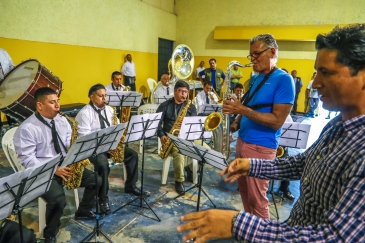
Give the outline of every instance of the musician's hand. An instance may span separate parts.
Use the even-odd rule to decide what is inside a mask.
[[[71,174],[70,173],[70,168],[68,167],[60,168],[60,166],[57,166],[57,168],[55,172],[55,176],[56,175],[60,177],[65,181],[67,181],[67,176],[68,178]]]
[[[216,238],[218,239],[231,238],[233,237],[232,228],[232,220],[237,211],[229,210],[219,210],[215,209],[213,210],[209,210],[198,212],[196,212],[182,216],[181,219],[183,221],[191,221],[183,225],[177,227],[177,231],[180,232],[191,230],[187,235],[183,236],[183,241],[188,241],[188,240],[196,238],[194,242],[199,243],[207,242],[211,239]]]
[[[238,130],[238,126],[239,126],[238,122],[234,121],[236,122],[233,122],[230,126],[230,132],[233,133],[237,131]]]
[[[166,136],[162,136],[160,139],[162,145],[163,145],[168,141],[168,137]]]
[[[244,107],[239,100],[232,95],[231,98],[231,100],[225,100],[223,101],[223,105],[222,110],[224,114],[241,114],[242,110]],[[232,100],[234,101],[231,101]]]
[[[220,172],[220,176],[224,176],[226,173],[227,175],[224,179],[225,182],[230,181],[228,182],[233,182],[237,180],[238,178],[242,176],[246,176],[248,174],[250,167],[250,162],[248,158],[238,158],[231,162],[228,167]]]

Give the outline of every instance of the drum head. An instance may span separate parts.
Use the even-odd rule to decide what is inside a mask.
[[[6,76],[4,80],[0,86],[0,109],[9,106],[20,98],[31,84],[37,74],[39,66],[39,62],[35,60],[30,60],[21,64],[14,69]]]

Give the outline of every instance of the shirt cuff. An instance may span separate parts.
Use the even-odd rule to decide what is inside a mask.
[[[261,159],[249,159],[250,161],[250,168],[248,174],[248,176],[252,176],[255,177],[260,174],[262,168],[262,164]]]
[[[233,230],[233,234],[234,238],[238,241],[242,241],[255,242],[255,238],[262,219],[258,217],[248,213],[241,211],[237,218],[237,219],[234,224]]]

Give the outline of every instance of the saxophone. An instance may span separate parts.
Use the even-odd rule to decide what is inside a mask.
[[[67,179],[67,181],[63,181],[63,183],[66,188],[66,189],[71,190],[80,187],[83,173],[85,167],[91,165],[90,160],[86,159],[79,162],[72,164],[68,166],[70,168],[71,174]],[[70,146],[77,140],[78,136],[78,131],[77,133],[78,128],[78,124],[76,120],[75,119],[68,116],[61,112],[60,111],[60,115],[65,117],[69,122],[71,125],[72,129],[72,133],[71,137]]]
[[[191,103],[191,99],[190,101],[189,99],[187,103],[179,113],[179,114],[175,122],[170,131],[170,135],[171,134],[175,135],[179,133],[181,124],[183,120],[186,115]],[[158,156],[165,160],[168,156],[173,146],[172,140],[168,137],[166,143],[162,146]]]

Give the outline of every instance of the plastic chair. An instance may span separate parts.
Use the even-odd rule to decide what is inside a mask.
[[[152,101],[153,95],[152,93],[154,88],[157,86],[157,82],[153,79],[152,78],[148,78],[147,81],[147,83],[149,87],[150,91],[148,96],[148,100],[152,103],[153,103]]]
[[[13,139],[15,133],[18,127],[14,127],[6,132],[2,139],[2,147],[7,158],[15,173],[16,172],[26,169],[20,164],[18,157],[18,156],[15,150]],[[39,232],[43,237],[43,229],[45,228],[46,224],[45,213],[46,215],[46,202],[40,197],[38,198],[39,218]],[[78,193],[77,189],[74,189],[75,199],[76,208],[80,207],[79,206],[79,200]]]
[[[166,184],[169,170],[170,166],[170,161],[171,163],[172,156],[169,155],[164,161],[163,166],[162,173],[161,184]],[[193,183],[196,184],[197,184],[197,175],[198,165],[197,160],[193,159],[192,161],[193,165]],[[189,158],[185,157],[185,164],[188,164],[188,161],[192,158]]]

